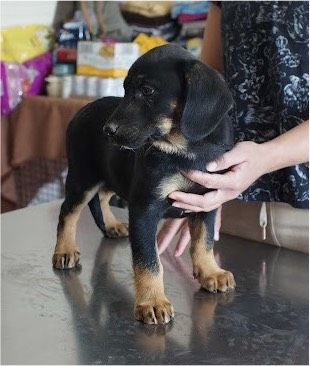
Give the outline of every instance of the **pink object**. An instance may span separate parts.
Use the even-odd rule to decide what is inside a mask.
[[[8,93],[8,86],[6,80],[6,72],[5,63],[1,61],[1,82],[0,86],[1,102],[1,115],[5,115],[9,113]]]
[[[26,94],[30,96],[41,94],[44,83],[44,80],[47,75],[50,74],[52,67],[52,54],[48,52],[41,55],[23,63],[26,69],[28,79],[30,84],[29,89]]]
[[[0,90],[1,94],[1,115],[7,115],[12,111],[21,100],[23,95],[36,95],[40,93],[44,84],[45,77],[50,73],[52,65],[52,57],[51,53],[45,53],[22,64],[14,63],[6,63],[1,61],[1,86]]]
[[[100,40],[101,42],[106,43],[113,43],[111,44],[118,42],[116,38],[108,36],[102,36]]]
[[[19,64],[10,64],[1,62],[1,115],[6,115],[10,113],[21,100],[21,98],[24,92],[24,83],[26,79],[26,71],[24,66]]]
[[[183,23],[195,21],[207,19],[207,13],[195,14],[190,14],[182,13],[182,14],[177,17],[179,18],[177,18],[179,22]]]

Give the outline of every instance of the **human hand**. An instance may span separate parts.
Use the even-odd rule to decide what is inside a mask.
[[[190,240],[190,232],[188,222],[188,218],[181,219],[166,219],[164,223],[157,236],[158,253],[162,254],[171,243],[174,237],[178,236],[177,242],[174,254],[176,256],[180,256],[184,251]],[[219,240],[219,232],[221,224],[221,207],[219,207],[216,214],[214,232],[214,240]]]
[[[212,172],[228,169],[230,170],[223,174],[219,174],[197,171],[190,171],[183,174],[191,180],[203,186],[214,190],[203,195],[199,195],[175,191],[168,196],[175,201],[172,205],[183,209],[195,212],[199,212],[203,211],[208,212],[216,209],[226,202],[236,198],[241,193],[245,190],[262,175],[268,172],[268,163],[269,155],[264,153],[263,145],[248,141],[237,143],[231,151],[227,152],[218,160],[208,164],[207,171]]]
[[[157,236],[158,253],[161,254],[163,253],[172,241],[174,237],[178,235],[178,239],[175,250],[175,256],[180,256],[188,244],[190,240],[190,232],[188,224],[188,218],[176,219],[168,218],[170,219],[166,219]]]

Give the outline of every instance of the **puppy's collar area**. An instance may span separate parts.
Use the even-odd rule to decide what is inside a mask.
[[[184,148],[173,144],[168,140],[164,139],[165,140],[155,141],[151,145],[157,150],[159,150],[167,154],[171,154],[180,156],[193,160],[196,158],[196,154],[192,152],[186,151],[188,150]]]

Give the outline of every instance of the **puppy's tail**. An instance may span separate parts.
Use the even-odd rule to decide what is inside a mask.
[[[103,219],[102,211],[101,210],[99,197],[98,193],[97,193],[88,204],[89,207],[92,215],[98,228],[102,231],[103,234],[105,234],[105,227]]]

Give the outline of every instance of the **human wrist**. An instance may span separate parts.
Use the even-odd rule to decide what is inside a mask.
[[[256,152],[258,161],[259,161],[258,170],[259,176],[272,172],[275,169],[273,159],[277,159],[277,157],[272,157],[274,154],[275,156],[274,147],[268,142],[264,143],[256,143],[257,148]]]
[[[309,121],[304,121],[304,122],[281,135],[265,143],[261,144],[262,148],[262,154],[266,162],[266,173],[303,163],[309,161]]]
[[[279,141],[275,139],[276,140],[271,140],[267,142],[260,144],[261,148],[261,155],[264,161],[264,174],[270,173],[278,170],[290,165],[288,161],[287,160],[287,152],[283,147]]]

